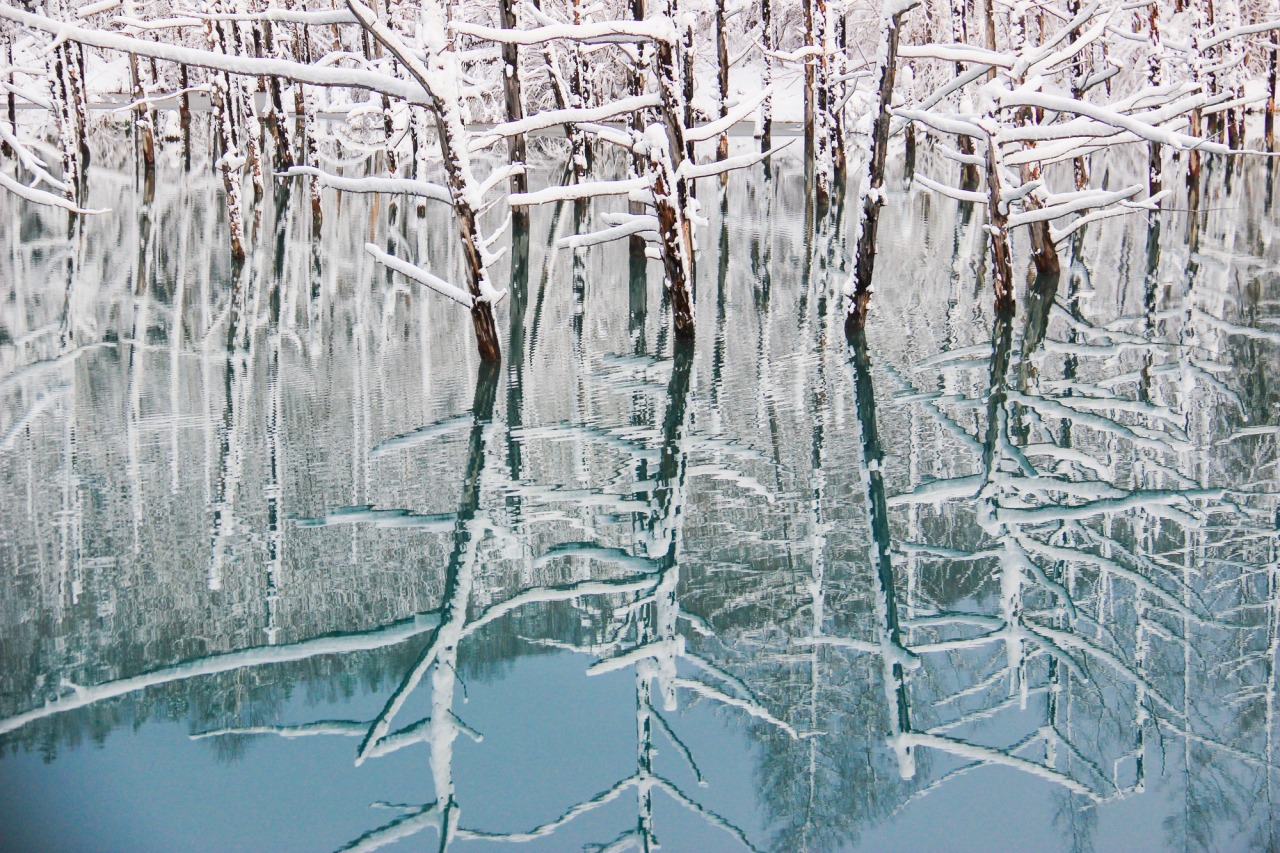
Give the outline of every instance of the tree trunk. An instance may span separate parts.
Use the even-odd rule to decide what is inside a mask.
[[[575,108],[586,107],[586,89],[583,74],[583,53],[581,44],[575,43],[570,47],[571,65],[570,96],[568,105]],[[571,153],[575,175],[582,177],[588,170],[591,153],[586,136],[575,129],[569,133]],[[573,16],[572,21],[575,25],[581,24],[582,0],[573,0],[572,5]],[[643,80],[639,79],[639,86],[643,87]]]
[[[772,0],[761,0],[762,43],[764,65],[761,85],[767,90],[772,83],[773,45]],[[771,147],[772,125],[772,96],[768,95],[761,106],[761,151],[768,151]]]
[[[1016,300],[1008,232],[1007,213],[1003,211],[1001,184],[998,166],[998,146],[994,138],[989,138],[987,160],[988,201],[988,229],[993,266],[992,278],[995,295],[995,308],[998,314],[1010,314],[1015,310]]]
[[[179,85],[182,92],[179,103],[179,118],[183,147],[183,159],[184,171],[190,171],[190,130],[191,118],[189,94],[188,67],[184,64],[179,66]]]
[[[1071,86],[1072,98],[1083,101],[1085,96],[1083,86],[1088,70],[1083,50],[1075,53],[1071,65]],[[1073,171],[1076,190],[1083,190],[1089,185],[1090,177],[1088,160],[1083,156],[1073,157]],[[1080,11],[1080,0],[1068,0],[1067,15],[1073,19]],[[1071,43],[1079,41],[1081,34],[1081,27],[1077,26],[1071,30],[1069,38]],[[1158,3],[1151,3],[1152,14],[1157,14]]]
[[[381,42],[428,93],[435,113],[438,137],[462,247],[468,280],[468,291],[472,298],[471,314],[479,353],[482,360],[492,362],[501,361],[501,347],[496,328],[491,299],[492,288],[489,283],[483,252],[484,241],[480,233],[473,201],[478,200],[479,192],[471,173],[466,134],[457,99],[457,73],[451,45],[437,51],[427,46],[425,62],[409,49],[359,0],[348,0],[348,6],[365,29]],[[438,25],[443,19],[437,3],[428,1],[423,15]]]
[[[286,171],[294,165],[293,152],[286,125],[281,83],[279,76],[270,76],[268,80],[268,90],[270,101],[270,127],[275,145],[275,162],[280,170]],[[264,25],[264,35],[267,54],[274,57],[276,53],[276,43],[271,22],[267,21]]]
[[[846,334],[853,334],[864,327],[872,291],[879,215],[883,202],[883,188],[891,119],[890,111],[896,70],[896,61],[901,21],[905,11],[899,11],[884,17],[882,24],[883,58],[879,69],[878,104],[873,126],[871,148],[859,191],[860,205],[856,214],[859,218],[857,232],[854,290],[846,315]]]
[[[502,46],[503,82],[507,121],[517,121],[525,118],[521,92],[518,45],[505,42]],[[528,186],[523,167],[527,157],[525,137],[522,133],[507,137],[509,162],[513,165],[519,164],[522,168],[510,177],[510,193],[527,193]],[[516,29],[517,21],[512,0],[499,0],[499,14],[500,26],[505,29]],[[513,208],[511,212],[514,227],[527,227],[529,214],[527,208]]]
[[[804,62],[804,128],[803,132],[805,157],[806,163],[812,163],[815,151],[815,123],[816,99],[815,84],[816,80],[814,60],[814,56],[806,56]],[[813,6],[819,0],[804,0],[803,6],[805,33],[805,46],[811,49],[816,46],[817,40]]]
[[[640,234],[633,234],[629,239],[629,248],[634,267],[636,263],[643,267],[646,256],[646,241]],[[639,60],[632,69],[631,82],[631,96],[643,95],[645,86],[644,69]],[[632,155],[628,170],[636,178],[646,171],[645,159],[637,153]],[[640,111],[629,113],[627,120],[629,129],[634,135],[643,131],[643,117]],[[644,0],[631,0],[632,18],[638,22],[645,19],[645,7]],[[633,200],[628,202],[629,212],[633,215],[641,215],[645,213],[643,202]],[[643,58],[643,51],[638,54]]]
[[[1060,264],[1052,238],[1049,221],[1043,220],[1029,224],[1033,259],[1039,276],[1057,276],[1060,270]],[[1015,53],[1026,58],[1031,50],[1027,13],[1028,5],[1024,2],[1016,2],[1011,12],[1011,27]],[[1039,181],[1041,177],[1041,167],[1038,161],[1032,160],[1022,165],[1020,173],[1021,183],[1025,185]],[[1039,119],[1035,109],[1022,108],[1015,113],[1014,124],[1021,127],[1038,124]],[[1081,189],[1088,180],[1087,166],[1083,158],[1076,157],[1074,172],[1077,189]],[[1039,191],[1033,191],[1024,196],[1024,205],[1029,209],[1038,209],[1044,207]],[[1013,74],[1011,83],[1016,88],[1024,84],[1025,80],[1021,74]],[[1080,82],[1078,77],[1072,83],[1077,99],[1083,99],[1083,91],[1076,88]],[[1035,149],[1035,141],[1027,141],[1023,143],[1023,151]]]
[[[10,126],[10,132],[16,136],[16,96],[14,88],[13,55],[13,46],[12,37],[6,33],[6,53],[7,65],[11,69],[8,76],[7,107],[7,119]],[[0,145],[0,152],[7,156],[14,155],[7,141]]]
[[[684,216],[684,204],[680,198],[679,188],[682,182],[677,178],[674,166],[668,152],[656,144],[651,147],[649,159],[650,168],[653,173],[653,195],[659,226],[659,235],[662,245],[662,256],[668,294],[671,301],[674,328],[677,339],[688,339],[694,337],[695,321],[690,290],[692,271],[688,224]]]
[[[1149,32],[1149,41],[1147,63],[1147,82],[1149,86],[1156,87],[1160,85],[1163,77],[1162,66],[1163,48],[1160,25],[1160,5],[1154,2],[1149,8],[1148,20]],[[1162,190],[1163,182],[1162,154],[1160,143],[1150,142],[1148,146],[1148,186],[1149,196],[1154,196]],[[1274,65],[1274,51],[1271,57]]]
[[[1270,50],[1269,55],[1268,97],[1264,122],[1264,132],[1268,148],[1274,150],[1274,128],[1276,108],[1276,97],[1278,77],[1277,50]],[[12,105],[12,94],[10,102]]]
[[[729,88],[729,61],[724,0],[716,0],[716,40],[718,67],[719,118],[726,118],[728,110]],[[717,160],[727,159],[729,146],[727,130],[720,135],[717,148]],[[722,178],[722,184],[727,178],[727,172]]]

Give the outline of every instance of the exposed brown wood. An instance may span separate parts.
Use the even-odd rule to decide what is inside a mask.
[[[763,60],[764,66],[763,71],[762,84],[766,89],[772,84],[773,43],[772,0],[761,0],[761,12]],[[767,151],[771,148],[772,140],[772,96],[768,95],[762,105],[761,110],[761,151]]]
[[[988,197],[987,205],[989,238],[992,260],[992,281],[995,294],[995,307],[998,314],[1011,313],[1015,310],[1016,302],[1007,216],[1002,202],[1001,181],[998,171],[998,146],[994,140],[988,139],[987,169]]]
[[[903,10],[887,18],[881,37],[885,41],[884,64],[879,68],[878,105],[873,125],[871,147],[866,175],[867,187],[861,190],[862,206],[856,213],[860,218],[856,255],[853,299],[846,316],[846,333],[850,334],[864,327],[872,291],[879,218],[879,213],[883,203],[884,176],[890,133],[892,96],[895,82],[896,62]]]
[[[517,121],[525,118],[521,89],[518,46],[514,44],[503,44],[501,49],[503,68],[503,86],[507,121]],[[522,133],[507,137],[509,163],[523,165],[527,157],[525,137]],[[500,26],[507,29],[515,29],[517,24],[512,0],[499,0],[499,18]],[[510,192],[521,193],[528,191],[527,178],[522,168],[514,172],[510,179]],[[512,208],[513,223],[518,227],[526,226],[528,221],[528,208]]]
[[[718,75],[719,118],[724,118],[728,111],[729,87],[729,58],[724,0],[716,0],[715,20],[716,24],[716,40]],[[721,132],[717,148],[717,160],[725,160],[728,155],[728,139],[727,132]]]

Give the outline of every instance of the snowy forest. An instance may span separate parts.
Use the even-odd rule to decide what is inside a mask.
[[[130,0],[101,0],[76,7],[62,2],[0,6],[8,125],[3,130],[4,188],[29,200],[89,216],[82,203],[97,103],[106,95],[122,96],[105,120],[129,124],[140,169],[150,174],[161,143],[206,147],[224,185],[231,255],[243,261],[254,212],[268,188],[290,180],[306,185],[319,223],[322,187],[387,195],[404,207],[451,206],[465,263],[457,275],[368,245],[379,262],[469,310],[480,356],[494,362],[502,354],[492,306],[504,296],[491,279],[508,228],[521,228],[532,205],[617,195],[629,203],[602,229],[565,238],[574,249],[625,238],[636,252],[660,260],[676,336],[694,336],[693,271],[703,217],[697,198],[698,180],[748,167],[776,151],[775,121],[800,121],[810,191],[820,209],[853,187],[850,239],[856,247],[853,273],[841,286],[850,329],[863,327],[871,297],[886,163],[891,149],[913,165],[920,144],[944,155],[942,168],[914,179],[938,194],[984,206],[988,222],[992,290],[997,307],[1013,308],[1018,271],[1031,262],[1040,274],[1059,270],[1059,243],[1089,221],[1158,208],[1178,180],[1197,186],[1203,157],[1246,152],[1245,113],[1262,111],[1267,145],[1272,141],[1278,66],[1270,36],[1280,25],[1276,4],[1227,0],[1128,3],[936,2],[751,2],[569,3],[421,3],[309,8],[304,4],[210,2],[194,7]],[[1145,181],[1110,187],[1089,167],[1094,154],[1120,146],[1145,146],[1150,165]],[[529,157],[553,157],[570,165],[561,183],[529,191]],[[729,134],[745,122],[759,140],[758,150],[730,155]],[[601,147],[625,151],[625,168],[606,173],[593,164]],[[43,120],[18,122],[18,111],[37,108]]]
[[[1280,244],[1274,135],[1280,0],[491,0],[330,0],[0,0],[0,849],[123,847],[144,830],[160,849],[410,849],[650,850],[1061,849],[1280,850]]]

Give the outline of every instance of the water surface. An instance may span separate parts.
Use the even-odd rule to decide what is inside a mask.
[[[674,342],[657,264],[631,257],[625,242],[578,251],[553,248],[558,237],[602,227],[612,202],[539,208],[498,269],[506,359],[499,369],[479,364],[465,313],[378,267],[360,248],[368,240],[458,281],[460,259],[446,210],[332,193],[316,235],[305,193],[280,189],[260,204],[248,263],[231,268],[216,177],[169,162],[150,189],[107,153],[96,160],[88,206],[115,210],[84,222],[0,197],[0,757],[0,846],[17,850],[337,850],[341,849],[720,850],[1275,849],[1280,842],[1277,693],[1280,299],[1270,165],[1215,163],[1199,201],[1093,224],[1063,241],[1064,275],[1027,281],[1016,318],[991,316],[981,212],[928,193],[900,172],[893,178],[867,335],[847,342],[835,296],[850,268],[850,211],[810,206],[796,157],[699,185],[698,342]],[[1146,155],[1095,163],[1094,174],[1141,174]],[[938,179],[948,166],[922,151],[918,168]],[[534,187],[564,179],[554,162],[537,170]]]

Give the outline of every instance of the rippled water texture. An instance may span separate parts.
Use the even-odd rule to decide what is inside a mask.
[[[850,268],[850,210],[807,208],[801,162],[788,150],[771,165],[700,185],[696,345],[674,343],[657,263],[631,259],[627,244],[555,250],[557,238],[596,228],[626,201],[539,208],[497,268],[506,361],[481,367],[464,311],[377,266],[361,247],[369,240],[457,281],[461,264],[447,210],[330,193],[317,237],[304,191],[263,200],[247,265],[231,269],[217,179],[207,167],[166,166],[151,190],[99,155],[87,205],[115,210],[70,228],[64,214],[0,199],[0,846],[16,850],[494,850],[719,850],[1275,849],[1280,845],[1278,488],[1280,292],[1271,162],[1213,163],[1194,216],[1184,192],[1153,219],[1140,212],[1091,224],[1064,241],[1061,279],[1026,281],[1014,319],[992,317],[982,214],[893,175],[866,338],[846,342],[836,292]],[[1146,153],[1097,163],[1095,175],[1142,173]],[[920,172],[943,178],[944,162],[921,152]],[[543,166],[533,186],[562,181],[561,167]]]

